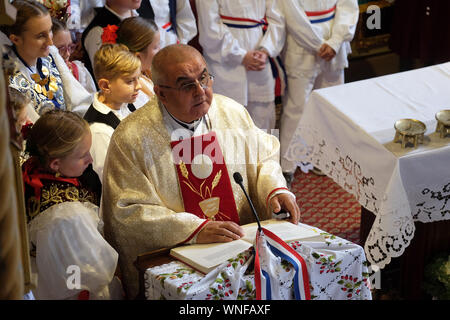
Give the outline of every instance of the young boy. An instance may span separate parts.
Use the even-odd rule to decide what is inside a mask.
[[[88,57],[85,56],[84,62],[88,70],[93,74],[93,66],[92,68],[95,53],[100,48],[102,41],[103,28],[109,25],[118,25],[124,19],[129,17],[139,15],[136,11],[141,5],[141,0],[106,0],[105,6],[100,8],[96,9],[97,12],[94,18],[84,31],[81,39],[83,48]]]
[[[136,99],[141,88],[139,82],[139,78],[141,74],[141,63],[139,58],[128,50],[126,46],[118,44],[104,44],[97,52],[94,57],[94,72],[99,90],[94,97],[94,101],[86,113],[84,119],[89,122],[92,135],[92,145],[90,151],[93,158],[93,167],[102,181],[103,166],[111,137],[119,122],[136,109],[132,104]]]

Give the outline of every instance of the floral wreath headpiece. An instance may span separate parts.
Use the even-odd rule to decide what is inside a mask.
[[[71,14],[71,1],[69,0],[36,0],[40,3],[47,7],[49,11],[51,16],[58,19],[63,21],[67,21],[68,18]]]

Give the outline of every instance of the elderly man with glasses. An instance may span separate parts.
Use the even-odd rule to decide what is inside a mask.
[[[119,252],[119,260],[129,298],[134,298],[138,289],[138,274],[133,264],[138,254],[161,248],[180,244],[226,242],[236,240],[244,235],[240,226],[255,221],[251,208],[238,184],[230,179],[236,171],[243,176],[243,183],[255,206],[261,220],[267,219],[282,209],[290,213],[289,221],[296,224],[299,220],[300,212],[293,194],[287,190],[279,162],[279,143],[277,139],[257,128],[245,108],[230,98],[212,92],[214,78],[208,71],[204,57],[192,46],[177,44],[162,49],[153,59],[152,74],[156,98],[121,122],[112,136],[105,165],[103,182],[102,211],[105,224],[105,236]]]

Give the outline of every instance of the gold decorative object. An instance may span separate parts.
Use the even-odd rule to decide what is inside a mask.
[[[408,142],[412,142],[415,149],[419,143],[423,143],[424,134],[426,131],[426,125],[422,122],[418,120],[414,119],[401,119],[395,122],[394,127],[396,131],[394,142],[401,142],[402,148],[405,148]]]
[[[442,110],[438,112],[437,112],[435,116],[435,117],[437,121],[436,132],[440,134],[440,138],[445,138],[449,133],[450,135],[450,110]]]
[[[214,220],[214,216],[219,212],[220,197],[213,197],[201,201],[200,203],[199,201],[199,205],[204,214],[210,219]]]

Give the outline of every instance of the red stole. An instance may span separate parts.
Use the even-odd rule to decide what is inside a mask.
[[[173,159],[177,169],[178,179],[182,195],[185,211],[196,215],[201,218],[206,219],[222,221],[233,221],[239,224],[239,218],[226,165],[215,132],[211,132],[204,135],[192,137],[184,140],[171,142]]]

